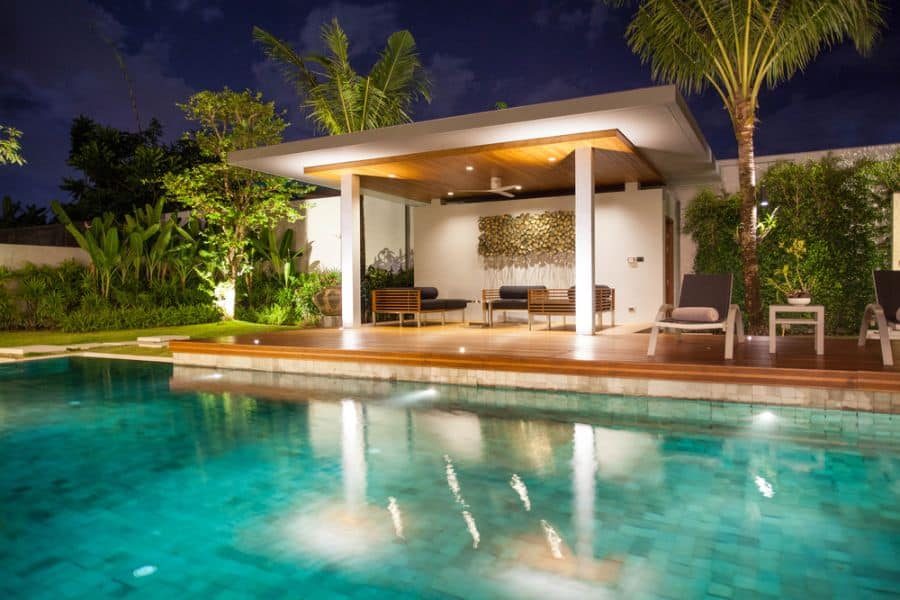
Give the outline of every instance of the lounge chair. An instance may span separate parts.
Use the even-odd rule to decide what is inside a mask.
[[[372,313],[373,325],[377,324],[377,314],[394,314],[398,315],[400,327],[404,322],[404,316],[408,314],[415,316],[417,326],[421,326],[423,313],[441,313],[441,323],[446,324],[446,311],[460,310],[463,322],[465,318],[465,311],[470,300],[460,299],[440,299],[437,288],[431,287],[415,287],[413,288],[385,288],[373,290],[372,295]]]
[[[873,272],[876,297],[876,303],[870,304],[866,306],[860,329],[858,344],[862,348],[865,344],[870,323],[873,319],[877,324],[883,362],[884,366],[893,366],[893,359],[890,335],[892,330],[900,330],[900,271],[894,271],[879,270]]]
[[[681,331],[723,330],[725,334],[725,360],[733,360],[735,334],[739,343],[744,341],[743,323],[740,308],[731,302],[733,278],[732,274],[686,274],[683,279],[678,305],[663,304],[660,308],[653,324],[647,355],[654,356],[659,332],[663,328]]]
[[[489,327],[493,327],[494,315],[494,310],[511,311],[528,311],[528,291],[536,289],[547,289],[542,285],[506,285],[496,289],[482,289],[482,309],[485,322]]]

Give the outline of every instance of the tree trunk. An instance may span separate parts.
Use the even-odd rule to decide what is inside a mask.
[[[762,315],[760,301],[760,284],[757,248],[758,241],[757,228],[756,175],[754,149],[755,110],[750,101],[742,100],[736,102],[733,121],[738,151],[738,171],[741,201],[740,214],[741,223],[739,241],[743,272],[745,312],[748,318],[748,326],[750,333],[759,334],[763,332]]]

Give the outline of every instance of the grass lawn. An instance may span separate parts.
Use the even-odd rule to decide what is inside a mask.
[[[137,337],[151,335],[186,335],[195,339],[257,333],[279,330],[297,329],[294,327],[281,327],[234,320],[213,323],[183,326],[125,330],[104,331],[85,333],[67,333],[49,330],[25,331],[0,331],[0,347],[15,347],[31,345],[68,345],[86,343],[94,343],[128,341],[135,341]]]

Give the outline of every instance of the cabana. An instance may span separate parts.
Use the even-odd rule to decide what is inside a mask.
[[[360,327],[362,315],[360,297],[361,204],[365,198],[368,225],[370,200],[405,205],[412,219],[406,235],[415,251],[415,286],[435,286],[448,297],[472,300],[466,312],[470,319],[482,313],[480,290],[507,284],[541,284],[553,289],[575,287],[575,330],[581,334],[593,334],[597,282],[615,287],[619,310],[615,322],[650,322],[657,306],[674,299],[681,269],[679,254],[680,198],[691,197],[698,187],[719,182],[713,155],[678,91],[669,85],[452,117],[330,137],[321,137],[231,153],[230,164],[299,180],[340,191],[339,203],[342,322],[345,328]],[[516,244],[503,243],[504,227],[510,227]]]

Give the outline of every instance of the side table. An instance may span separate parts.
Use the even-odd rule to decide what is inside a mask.
[[[820,305],[769,305],[769,353],[776,353],[777,325],[812,325],[815,329],[815,352],[820,355],[824,354],[824,306]],[[780,312],[793,316],[778,316]],[[810,318],[810,314],[815,315]]]

